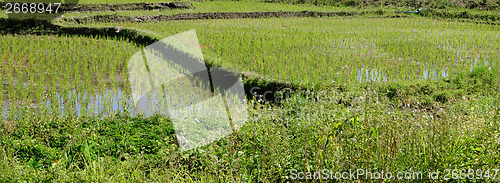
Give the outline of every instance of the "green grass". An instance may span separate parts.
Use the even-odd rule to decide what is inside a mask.
[[[162,38],[192,29],[196,29],[205,57],[210,64],[231,67],[243,72],[255,72],[271,80],[291,81],[295,84],[320,86],[310,90],[297,91],[279,105],[262,104],[256,99],[248,100],[250,119],[238,132],[198,149],[182,152],[177,145],[171,120],[159,116],[147,117],[131,117],[122,113],[102,118],[70,115],[62,117],[36,108],[17,118],[0,119],[0,182],[281,182],[292,181],[292,171],[311,172],[327,169],[341,172],[358,169],[373,171],[422,171],[427,178],[428,171],[439,170],[442,176],[446,169],[497,169],[500,165],[499,157],[500,141],[500,83],[498,26],[449,21],[417,17],[390,19],[363,16],[344,18],[280,18],[176,21],[145,23],[103,23],[78,26],[116,26],[144,29],[158,33],[155,37]],[[115,40],[103,37],[11,35],[0,35],[0,79],[0,101],[16,101],[23,110],[34,101],[50,97],[54,91],[89,90],[99,94],[103,89],[126,83],[127,71],[126,63],[139,48],[125,40]],[[287,5],[266,6],[258,3],[254,9],[243,6],[230,6],[232,2],[203,2],[195,12],[273,10],[281,6],[293,12],[302,8],[330,8]],[[425,76],[424,71],[446,71],[449,76],[443,77],[440,72]],[[136,12],[118,12],[122,14],[141,15]],[[120,75],[126,80],[120,83],[115,77]],[[384,76],[388,81],[374,83]],[[370,74],[360,76],[356,73],[366,73]]]
[[[259,103],[255,100],[249,100],[251,118],[238,132],[211,144],[195,150],[181,152],[176,144],[171,120],[156,116],[148,118],[116,115],[103,118],[66,116],[62,118],[45,114],[28,114],[17,120],[2,119],[0,125],[0,172],[0,181],[56,181],[154,181],[169,182],[212,181],[273,182],[290,180],[292,170],[305,171],[320,171],[325,168],[334,171],[347,171],[351,169],[402,171],[420,171],[454,169],[492,169],[498,167],[499,108],[500,102],[498,98],[500,83],[497,67],[479,67],[470,72],[460,72],[455,76],[435,80],[405,81],[332,86],[313,91],[304,91],[303,95],[294,95],[283,102],[279,107]],[[13,47],[2,46],[2,53],[13,53],[3,57],[2,77],[28,78],[37,71],[33,66],[38,63],[56,73],[63,74],[65,70],[75,71],[82,68],[85,73],[107,72],[105,59],[112,59],[109,64],[119,64],[138,48],[123,41],[77,37],[38,36],[2,36],[2,45],[17,45]],[[14,95],[21,99],[27,96],[21,88],[13,88]],[[77,67],[78,60],[85,60],[95,67]],[[52,51],[55,59],[46,59],[47,53],[39,50]],[[103,49],[109,54],[99,54]],[[16,60],[25,55],[26,59]],[[72,72],[77,77],[79,72]]]
[[[498,91],[491,91],[490,88],[500,88],[496,71],[485,69],[478,69],[471,73],[436,81],[423,81],[416,83],[370,84],[348,87],[341,89],[332,88],[301,95],[294,95],[278,107],[263,105],[251,101],[251,119],[239,132],[204,147],[192,151],[180,152],[175,144],[172,127],[169,120],[157,116],[145,119],[117,115],[107,119],[80,118],[54,118],[50,116],[28,116],[19,121],[2,120],[0,134],[2,148],[0,152],[2,173],[0,180],[5,181],[176,181],[183,182],[198,181],[209,182],[213,181],[272,182],[290,180],[291,170],[306,171],[320,171],[325,168],[334,171],[347,171],[351,169],[383,170],[392,172],[440,170],[442,174],[445,169],[492,169],[498,167],[500,124],[497,119],[499,114]],[[464,93],[459,95],[450,94],[446,102],[435,99],[426,107],[419,107],[415,101],[436,95],[441,92],[451,92],[462,84],[473,86],[477,81],[497,83],[485,88],[481,95]],[[391,97],[389,88],[395,88],[397,94]],[[348,105],[336,102],[340,100],[347,101]]]
[[[386,19],[366,18],[284,18],[221,20],[197,20],[142,23],[120,23],[92,24],[92,26],[121,26],[149,30],[158,33],[164,37],[196,28],[201,45],[205,45],[204,54],[208,60],[216,65],[221,65],[269,76],[275,79],[297,83],[328,85],[339,83],[428,79],[440,78],[462,71],[470,70],[474,65],[498,65],[499,51],[498,31],[495,26],[421,18],[406,18]]]

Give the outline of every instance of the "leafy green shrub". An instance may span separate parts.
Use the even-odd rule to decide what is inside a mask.
[[[40,143],[36,141],[31,139],[25,140],[18,140],[12,141],[12,144],[7,144],[15,151],[14,155],[19,158],[22,162],[26,163],[30,166],[35,169],[46,168],[50,167],[50,166],[56,158],[56,153],[49,147],[47,147]]]
[[[435,101],[443,103],[446,103],[449,99],[450,101],[451,96],[449,92],[445,91],[439,91],[434,93],[434,97]]]
[[[431,96],[425,96],[423,101],[422,102],[423,105],[427,107],[431,107],[434,103],[434,98]]]
[[[391,83],[386,86],[382,86],[382,90],[381,92],[385,94],[388,98],[392,100],[399,96],[399,95],[401,91],[401,86],[397,83]]]

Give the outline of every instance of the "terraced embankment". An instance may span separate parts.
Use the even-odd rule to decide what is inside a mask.
[[[331,12],[309,11],[302,11],[298,12],[294,11],[257,12],[224,12],[202,13],[182,13],[171,15],[130,16],[116,15],[112,14],[106,15],[97,15],[81,17],[71,17],[63,18],[63,22],[81,24],[95,22],[144,22],[161,21],[184,20],[222,19],[258,18],[278,18],[301,17],[344,17],[365,16],[369,15],[377,17],[390,18],[395,18],[408,17],[411,15],[403,14],[396,14],[391,11],[386,11],[378,9],[380,10],[342,11]],[[421,16],[454,20],[492,25],[500,25],[500,16],[476,14],[472,14],[467,12],[447,12],[431,10],[424,10],[419,15]]]

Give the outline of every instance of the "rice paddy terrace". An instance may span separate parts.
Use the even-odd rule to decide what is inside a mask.
[[[113,4],[103,1],[87,1],[66,10],[65,14],[50,21],[14,20],[6,14],[0,15],[0,64],[1,143],[2,171],[13,165],[22,176],[12,173],[0,174],[0,181],[101,181],[105,180],[166,181],[293,181],[292,170],[306,171],[363,169],[401,171],[419,170],[474,169],[497,169],[500,164],[499,124],[498,111],[500,87],[497,73],[500,59],[500,26],[495,11],[461,13],[427,9],[416,15],[395,13],[392,9],[339,7],[252,2],[216,2],[168,3],[149,1],[141,3],[130,1]],[[196,150],[179,153],[170,120],[133,110],[130,87],[128,62],[134,54],[155,41],[192,29],[196,31],[207,66],[235,71],[242,74],[250,116],[249,122],[233,135]]]

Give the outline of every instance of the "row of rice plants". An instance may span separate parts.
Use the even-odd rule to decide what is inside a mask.
[[[196,29],[205,54],[208,59],[223,65],[237,68],[243,71],[248,71],[266,75],[277,79],[301,83],[323,84],[374,81],[386,81],[441,78],[453,74],[458,71],[469,70],[476,65],[496,65],[499,57],[499,30],[497,26],[448,21],[424,18],[290,18],[281,19],[269,18],[267,19],[205,20],[196,20],[138,23],[127,22],[114,24],[118,26],[131,27],[150,30],[167,36],[192,29]]]
[[[117,83],[116,76],[127,76],[126,64],[130,56],[139,49],[126,40],[112,40],[100,37],[57,36],[13,35],[2,35],[0,41],[0,49],[2,89],[2,93],[0,98],[3,103],[9,105],[7,110],[3,104],[1,111],[9,111],[9,117],[21,117],[27,114],[21,111],[34,112],[45,112],[57,115],[66,114],[84,114],[88,113],[92,114],[96,112],[95,108],[101,108],[105,106],[113,106],[106,100],[97,98],[104,96],[111,91],[116,91],[121,88],[109,84]],[[121,100],[124,104],[127,100]]]

